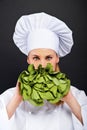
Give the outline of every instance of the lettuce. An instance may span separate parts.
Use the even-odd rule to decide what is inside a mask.
[[[36,106],[40,106],[44,105],[44,101],[46,100],[51,103],[54,104],[60,101],[62,97],[63,98],[69,91],[70,89],[70,81],[66,76],[65,74],[61,72],[57,72],[53,71],[53,68],[51,64],[49,62],[45,68],[43,68],[41,64],[37,69],[35,69],[33,64],[28,65],[28,69],[23,71],[24,72],[21,72],[18,78],[18,80],[20,83],[20,92],[23,97],[23,100],[27,100],[28,101],[32,104]]]

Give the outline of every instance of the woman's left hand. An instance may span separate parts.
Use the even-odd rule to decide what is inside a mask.
[[[67,103],[70,102],[70,101],[73,97],[73,95],[71,91],[69,91],[67,95],[62,98],[61,100]]]
[[[81,112],[81,107],[77,100],[72,93],[71,90],[70,90],[67,95],[62,98],[61,100],[65,102],[70,108],[72,112],[79,120],[83,125],[83,122]]]

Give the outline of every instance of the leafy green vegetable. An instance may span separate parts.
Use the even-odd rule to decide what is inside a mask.
[[[51,64],[49,62],[45,68],[43,68],[41,64],[37,69],[35,69],[33,64],[31,64],[29,65],[27,70],[25,70],[19,75],[18,79],[21,84],[20,85],[20,89],[21,95],[22,95],[24,100],[27,100],[32,104],[36,106],[42,106],[44,104],[44,100],[46,100],[51,103],[54,104],[60,101],[60,99],[66,95],[69,91],[70,87],[70,81],[66,76],[65,74],[61,72],[57,72],[53,71],[53,68]]]

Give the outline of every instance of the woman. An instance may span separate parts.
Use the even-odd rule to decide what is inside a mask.
[[[13,130],[65,130],[87,130],[87,98],[84,92],[79,90],[75,87],[71,86],[70,90],[66,96],[61,99],[61,103],[59,104],[54,104],[54,105],[47,102],[45,102],[43,106],[39,107],[36,107],[32,105],[28,102],[27,101],[23,101],[23,98],[20,93],[19,88],[20,84],[21,83],[17,82],[16,87],[10,89],[6,91],[2,94],[0,96],[0,130]],[[34,64],[35,68],[39,68],[38,67],[40,63],[44,67],[48,64],[46,63],[51,63],[53,66],[54,71],[59,71],[59,69],[58,65],[60,57],[62,57],[68,54],[71,50],[73,44],[72,33],[65,23],[58,19],[54,17],[44,13],[35,13],[37,14],[26,15],[20,18],[17,23],[16,26],[15,31],[13,36],[14,42],[19,49],[25,54],[27,55],[27,63],[30,64]]]

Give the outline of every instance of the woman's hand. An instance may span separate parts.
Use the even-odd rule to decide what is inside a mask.
[[[62,98],[61,100],[67,103],[70,102],[70,101],[73,97],[72,92],[70,90],[67,95]]]
[[[21,96],[20,91],[19,86],[20,88],[20,82],[17,82],[16,86],[16,90],[14,95],[17,99],[18,97],[18,99],[20,103],[23,99],[22,94]]]
[[[15,92],[12,98],[9,102],[6,107],[8,116],[9,120],[15,112],[17,108],[22,101],[23,99],[20,93],[19,87],[20,85],[19,81],[18,83],[17,81],[16,88]]]
[[[81,107],[77,100],[76,99],[73,95],[71,91],[69,91],[69,93],[65,96],[62,98],[62,101],[66,102],[67,104],[70,108],[72,112],[79,120],[83,125],[83,122],[81,112]]]

